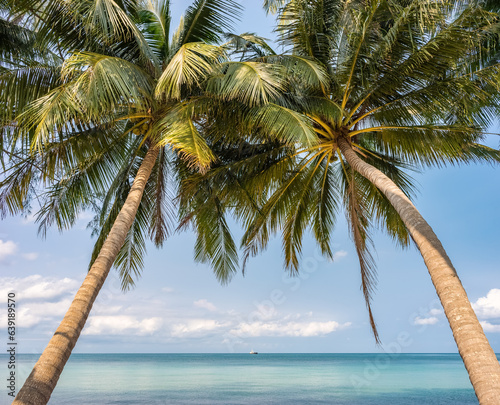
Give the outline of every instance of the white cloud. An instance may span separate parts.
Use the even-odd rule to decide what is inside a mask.
[[[19,300],[16,315],[16,326],[19,328],[29,328],[41,324],[46,327],[55,329],[69,307],[71,303],[71,298],[66,298],[56,302],[30,302],[19,304]],[[5,316],[0,317],[0,323],[5,324],[7,320]]]
[[[341,250],[334,253],[333,258],[334,261],[339,260],[339,259],[344,257],[348,255],[347,251]]]
[[[177,324],[172,327],[171,335],[175,337],[192,337],[203,336],[208,332],[212,332],[216,330],[221,329],[228,326],[228,323],[215,320],[211,319],[195,319],[188,322],[184,323]]]
[[[22,306],[18,312],[17,317],[19,327],[31,327],[41,323],[47,324],[52,321],[54,321],[54,327],[58,320],[59,322],[62,318],[71,304],[71,299],[66,299],[56,302],[33,302],[27,305]]]
[[[0,262],[7,262],[8,258],[17,254],[19,250],[18,246],[15,242],[7,240],[8,241],[4,241],[0,239]],[[33,253],[25,253],[20,255],[23,259],[32,261],[38,259],[38,253],[31,252]]]
[[[158,317],[147,318],[142,320],[132,316],[120,315],[122,316],[93,316],[89,317],[87,324],[82,332],[83,335],[129,335],[142,336],[152,334],[160,328],[162,324],[162,319]]]
[[[492,324],[486,321],[479,322],[483,328],[484,331],[487,332],[491,332],[496,333],[500,332],[500,325],[498,325]]]
[[[23,278],[0,277],[0,284],[3,288],[0,288],[0,302],[5,302],[8,292],[12,291],[16,292],[17,297],[24,300],[39,299],[50,299],[58,297],[68,293],[74,293],[79,285],[79,281],[69,278],[57,279],[53,277],[43,277],[40,275],[34,275]]]
[[[500,289],[492,289],[487,293],[486,297],[479,298],[476,302],[472,304],[477,316],[480,318],[487,319],[500,318]]]
[[[164,298],[164,294],[157,290],[157,296],[143,297],[132,291],[126,295],[110,292],[102,302],[96,302],[83,333],[91,339],[95,337],[113,339],[117,336],[127,336],[133,339],[139,339],[145,336],[154,336],[154,339],[167,340],[199,339],[219,344],[229,334],[241,340],[255,336],[284,337],[308,337],[325,336],[331,333],[350,326],[350,322],[342,324],[331,320],[319,319],[312,312],[294,313],[281,313],[272,306],[254,303],[253,312],[221,311],[208,299],[200,299],[193,301],[191,310],[180,312],[174,309]],[[34,275],[25,278],[0,277],[0,300],[6,298],[9,291],[15,291],[17,300],[23,305],[18,308],[19,326],[23,328],[34,328],[39,333],[53,333],[71,303],[74,293],[81,283],[75,279],[48,277]],[[206,317],[200,317],[201,308],[211,315]],[[7,320],[0,317],[0,324]]]
[[[0,262],[4,261],[6,259],[10,256],[14,255],[17,251],[18,248],[16,244],[12,241],[6,241],[0,240]]]
[[[433,325],[437,323],[438,322],[438,318],[434,317],[430,317],[426,318],[422,317],[416,317],[414,320],[414,324],[417,325]]]
[[[285,323],[277,321],[273,322],[264,322],[242,323],[229,332],[235,336],[244,337],[273,336],[276,337],[290,336],[295,337],[304,337],[323,336],[331,333],[335,331],[349,327],[352,323],[348,322],[343,324],[333,321],[321,322],[289,322]]]
[[[194,302],[193,301],[193,305],[197,307],[206,309],[210,311],[216,311],[216,306],[212,303],[208,301],[205,299],[201,299]]]
[[[45,298],[47,299],[62,295],[70,290],[75,290],[79,283],[75,280],[68,278],[59,279],[43,278],[38,282],[26,288],[26,287],[19,293],[23,299]],[[41,276],[32,276],[33,278],[37,277],[41,278]]]
[[[437,316],[443,314],[443,310],[441,309],[432,309],[429,311],[429,315],[433,316]]]
[[[173,288],[169,287],[164,287],[160,290],[167,293],[171,293],[175,290]]]

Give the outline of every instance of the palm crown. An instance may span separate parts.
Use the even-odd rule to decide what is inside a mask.
[[[266,247],[270,236],[281,229],[286,266],[293,271],[298,270],[302,239],[307,228],[311,230],[323,253],[330,256],[331,233],[340,207],[344,206],[360,262],[362,286],[376,341],[378,336],[370,306],[374,277],[374,264],[368,248],[370,226],[377,222],[402,245],[407,245],[411,237],[421,251],[480,403],[495,404],[500,393],[500,367],[469,302],[452,263],[436,235],[408,198],[412,190],[411,180],[403,169],[478,161],[500,161],[499,153],[481,144],[483,132],[492,121],[497,110],[499,85],[498,42],[498,15],[487,11],[494,8],[493,2],[469,2],[373,0],[347,1],[313,0],[271,0],[264,2],[269,10],[278,13],[278,31],[282,44],[295,55],[311,58],[320,64],[328,80],[316,89],[308,85],[307,75],[299,79],[292,74],[278,104],[290,107],[307,115],[317,134],[314,144],[306,148],[277,145],[266,150],[261,147],[252,154],[213,171],[204,177],[198,175],[189,180],[192,193],[185,198],[187,218],[205,215],[210,205],[225,206],[243,221],[246,231],[242,242],[246,257]],[[280,63],[283,57],[272,52],[262,42],[249,39],[241,44],[242,57]],[[223,178],[226,190],[213,195],[209,190]]]
[[[2,76],[5,105],[4,120],[11,129],[5,140],[25,158],[12,166],[7,180],[2,183],[2,208],[5,213],[25,209],[30,192],[39,181],[49,183],[38,218],[42,234],[52,223],[63,229],[73,225],[80,210],[91,207],[97,208],[99,215],[93,222],[94,232],[99,235],[92,257],[92,265],[130,189],[131,183],[147,150],[151,148],[158,149],[158,157],[134,222],[116,262],[120,269],[124,288],[133,284],[133,275],[141,270],[147,232],[158,246],[162,244],[176,218],[171,196],[175,193],[175,167],[180,164],[204,172],[216,159],[202,133],[213,111],[230,102],[232,108],[246,106],[246,127],[258,126],[266,119],[269,133],[288,142],[307,142],[313,136],[312,127],[305,125],[289,135],[272,123],[271,116],[288,114],[300,123],[302,119],[285,108],[263,108],[282,88],[278,79],[282,71],[270,64],[230,60],[227,53],[232,43],[216,45],[240,9],[233,1],[197,1],[188,9],[176,31],[170,35],[169,2],[54,2],[24,5],[30,10],[36,10],[35,30],[53,52],[47,57],[7,69]]]
[[[278,144],[254,147],[254,153],[243,155],[223,167],[215,168],[206,177],[196,175],[187,181],[186,218],[206,216],[215,211],[222,215],[230,211],[243,221],[246,231],[242,242],[245,258],[264,249],[271,235],[282,231],[285,264],[292,272],[298,270],[303,236],[310,229],[323,253],[331,257],[331,237],[338,213],[344,208],[359,258],[364,293],[374,334],[379,339],[369,304],[375,280],[375,264],[370,253],[370,227],[377,224],[384,229],[403,247],[410,243],[408,229],[387,197],[370,181],[353,169],[341,150],[342,140],[366,162],[380,170],[408,195],[412,196],[414,188],[406,171],[422,167],[485,160],[497,162],[500,158],[498,152],[481,144],[483,132],[494,118],[500,68],[496,61],[498,16],[476,5],[456,4],[452,7],[444,2],[396,1],[318,1],[267,2],[270,11],[279,11],[277,31],[282,45],[290,51],[288,55],[277,55],[262,39],[250,36],[240,37],[238,51],[243,59],[282,64],[292,55],[301,60],[315,61],[321,85],[311,85],[306,74],[297,74],[297,64],[284,64],[289,70],[288,83],[276,103],[306,114],[316,133],[315,143],[307,147]],[[207,244],[199,243],[198,258],[206,259]],[[206,233],[198,226],[198,236],[202,239]],[[199,186],[201,178],[207,183],[205,188]],[[235,262],[237,253],[229,250]],[[209,193],[216,188],[217,196]]]
[[[138,1],[55,1],[15,2],[14,11],[26,16],[28,30],[37,35],[44,50],[31,59],[19,59],[15,65],[5,64],[0,81],[3,141],[11,149],[5,177],[0,186],[0,204],[3,214],[25,211],[32,196],[44,187],[38,219],[42,233],[50,225],[55,224],[61,229],[72,226],[82,209],[95,206],[100,213],[94,223],[99,234],[88,275],[61,324],[19,395],[18,401],[46,402],[90,312],[93,303],[113,263],[120,267],[123,288],[129,287],[142,266],[146,232],[160,246],[168,232],[169,220],[175,216],[169,188],[175,191],[176,184],[169,185],[167,178],[174,178],[172,167],[205,172],[216,159],[202,133],[211,120],[211,115],[225,105],[246,106],[246,126],[252,127],[266,120],[270,122],[269,133],[285,142],[293,142],[268,118],[274,114],[298,115],[284,108],[257,110],[278,94],[280,70],[269,64],[228,60],[225,47],[216,44],[239,11],[239,6],[231,0],[197,0],[186,12],[177,30],[170,36],[169,2]],[[305,125],[293,141],[306,141],[313,136],[312,127]]]
[[[278,35],[290,54],[277,55],[263,40],[251,34],[231,37],[225,47],[214,46],[237,6],[229,1],[196,1],[170,40],[168,3],[132,2],[42,2],[27,6],[39,27],[35,30],[46,39],[51,55],[41,55],[21,73],[10,68],[2,78],[4,117],[12,147],[21,147],[22,158],[2,185],[2,208],[11,211],[22,210],[34,179],[52,184],[40,217],[42,228],[54,222],[62,228],[72,225],[80,209],[95,202],[95,195],[105,195],[97,223],[100,233],[94,256],[104,250],[104,240],[119,219],[138,179],[146,179],[132,224],[118,257],[125,287],[132,282],[131,272],[138,271],[146,229],[160,245],[166,235],[169,197],[165,197],[168,162],[175,160],[183,185],[181,201],[185,224],[192,220],[197,230],[196,258],[212,263],[220,280],[228,280],[236,266],[236,251],[224,215],[232,210],[248,229],[243,240],[246,258],[264,248],[272,234],[282,229],[286,266],[297,271],[303,235],[310,227],[324,254],[330,255],[331,235],[340,206],[344,205],[361,264],[362,284],[374,333],[378,338],[370,308],[374,264],[369,251],[369,227],[376,221],[405,246],[412,235],[421,250],[426,242],[415,237],[416,222],[401,213],[414,208],[401,190],[411,195],[411,181],[402,169],[417,166],[499,159],[498,153],[481,145],[482,131],[490,123],[498,92],[496,16],[478,5],[463,2],[392,0],[318,0],[266,1],[269,10],[279,12]],[[459,279],[438,241],[431,246],[446,265],[446,277]],[[455,301],[435,283],[448,315]],[[463,315],[449,319],[455,334]],[[229,48],[241,56],[239,61],[228,59],[226,53]],[[396,188],[389,192],[381,187],[387,179]],[[432,277],[437,270],[426,262]],[[234,124],[234,131],[227,132],[228,123]],[[35,179],[35,168],[43,174]],[[498,369],[496,358],[489,363]],[[484,337],[481,347],[489,347]]]

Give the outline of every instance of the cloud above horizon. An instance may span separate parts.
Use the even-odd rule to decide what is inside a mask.
[[[433,325],[437,323],[439,321],[438,318],[434,317],[427,317],[429,318],[421,317],[416,317],[414,320],[414,324],[417,325]]]
[[[16,256],[19,250],[18,244],[13,241],[0,239],[0,261],[3,265],[10,264],[10,259],[13,258],[20,257],[26,260],[31,261],[38,259],[38,253],[33,252],[27,253],[23,253],[17,256]]]
[[[333,321],[317,322],[319,321],[305,322],[287,322],[277,320],[279,321],[265,322],[242,323],[230,331],[231,334],[240,337],[257,337],[261,336],[276,337],[309,337],[324,336],[331,333],[351,326],[350,321],[343,324]]]
[[[208,310],[212,312],[217,310],[215,309],[217,309],[215,305],[207,300],[205,299],[201,299],[194,302],[193,303],[194,306],[199,308],[203,308]]]
[[[475,301],[477,302],[472,303],[473,308],[479,318],[485,319],[489,319],[500,318],[500,289],[494,288],[489,291],[485,297],[481,297]]]
[[[149,338],[157,341],[182,342],[188,340],[200,340],[215,345],[221,345],[228,341],[245,344],[245,339],[257,337],[280,338],[322,337],[351,326],[351,322],[342,323],[316,315],[311,312],[290,313],[279,311],[275,306],[269,307],[254,303],[246,312],[233,309],[219,310],[214,303],[205,298],[200,298],[173,308],[161,289],[162,293],[155,295],[145,296],[132,291],[126,294],[112,289],[112,283],[106,283],[100,296],[103,300],[97,300],[82,333],[88,343],[94,338],[103,339],[111,341],[118,336],[125,336],[128,340]],[[22,278],[8,277],[0,278],[0,293],[4,298],[10,290],[16,291],[19,304],[18,317],[19,327],[29,329],[35,336],[46,336],[54,332],[71,303],[80,281],[70,278],[43,277],[39,274]],[[6,321],[2,315],[0,322]]]
[[[348,252],[344,250],[341,250],[334,252],[333,256],[333,260],[336,261],[342,258],[347,256],[348,254]]]
[[[131,335],[140,336],[149,335],[159,330],[162,324],[162,319],[159,317],[154,317],[142,319],[132,316],[123,315],[103,316],[98,315],[94,316],[90,316],[82,332],[82,335]]]
[[[6,302],[8,292],[12,291],[16,292],[17,297],[24,300],[43,299],[53,299],[69,293],[74,294],[79,284],[77,280],[69,278],[64,278],[46,277],[39,275],[33,275],[22,278],[8,277],[0,277],[0,302]]]
[[[5,260],[9,257],[15,255],[18,249],[17,244],[10,240],[4,241],[0,239],[0,262],[6,261]]]
[[[487,332],[497,333],[500,332],[500,325],[498,325],[492,324],[486,321],[481,321],[480,323],[483,328],[484,331]]]
[[[473,308],[476,314],[479,319],[484,331],[492,333],[500,333],[500,324],[494,324],[485,320],[490,320],[495,319],[500,320],[500,289],[494,288],[489,290],[486,296],[478,298],[472,305]]]

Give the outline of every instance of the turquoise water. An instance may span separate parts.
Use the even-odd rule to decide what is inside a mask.
[[[261,354],[256,355],[244,354],[72,354],[49,403],[53,405],[72,404],[90,405],[109,404],[353,404],[359,405],[416,404],[451,404],[455,405],[478,404],[460,357],[454,354]],[[25,379],[36,359],[35,355],[22,355],[18,357],[19,370]]]

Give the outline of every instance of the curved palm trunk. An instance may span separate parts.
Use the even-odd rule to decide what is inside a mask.
[[[481,405],[500,404],[500,365],[471,306],[460,280],[453,266],[442,245],[430,226],[403,192],[384,174],[358,157],[346,139],[339,138],[338,145],[345,158],[352,168],[370,181],[387,197],[402,219],[419,249],[425,262],[451,328],[460,354],[463,360],[478,399]]]
[[[83,282],[61,323],[34,367],[31,373],[12,404],[19,405],[38,405],[47,404],[62,371],[76,343],[83,328],[96,298],[122,245],[133,222],[147,182],[152,170],[159,152],[159,148],[151,148],[147,153],[141,165],[125,202],[117,217],[99,254]]]

